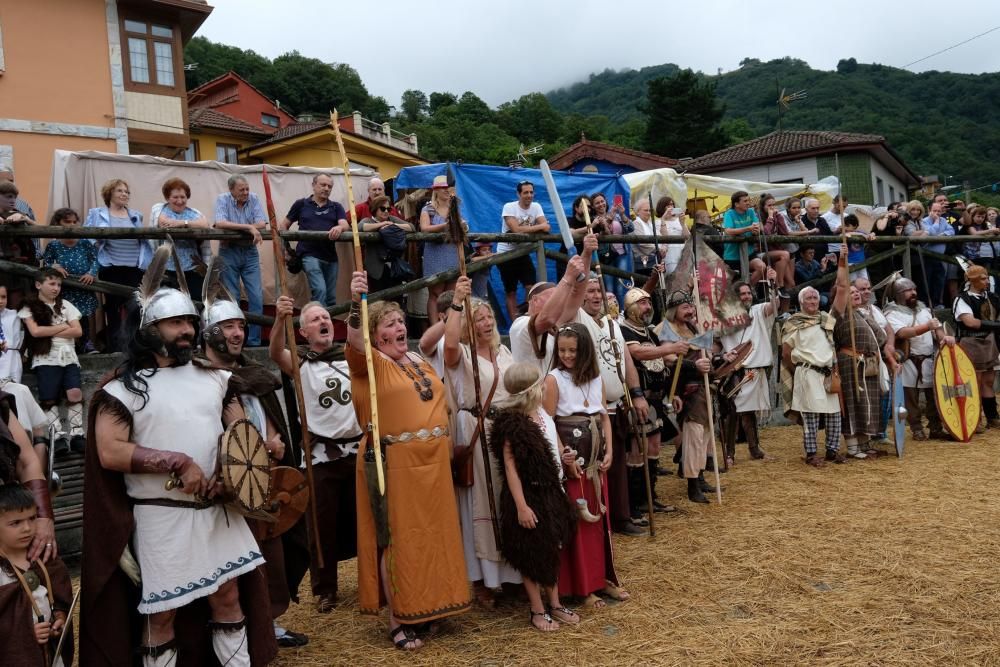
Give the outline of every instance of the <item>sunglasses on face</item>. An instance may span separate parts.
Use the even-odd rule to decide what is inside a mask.
[[[389,212],[391,209],[391,207],[385,206],[379,206],[377,210],[381,212]]]

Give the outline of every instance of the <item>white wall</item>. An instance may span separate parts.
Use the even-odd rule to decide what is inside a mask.
[[[869,163],[871,174],[871,182],[874,202],[855,202],[853,203],[881,205],[884,206],[889,203],[889,190],[890,186],[894,189],[895,195],[895,201],[902,201],[908,199],[906,186],[894,175],[879,162],[874,156],[870,156]],[[884,201],[878,201],[879,193],[876,178],[881,178],[883,185]]]
[[[803,183],[814,183],[819,180],[815,157],[800,159],[716,172],[709,175],[720,177],[766,183],[790,182],[797,180]]]

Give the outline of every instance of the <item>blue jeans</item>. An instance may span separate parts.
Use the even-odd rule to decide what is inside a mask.
[[[224,262],[225,266],[222,277],[223,283],[235,300],[240,298],[240,282],[241,278],[247,295],[249,313],[260,315],[263,313],[263,301],[261,272],[259,254],[256,246],[245,247],[230,245],[219,249],[219,256]],[[261,327],[257,325],[249,325],[246,342],[247,346],[261,346]]]
[[[605,291],[614,293],[618,301],[619,305],[623,308],[626,288],[616,276],[604,275]],[[624,254],[612,257],[610,266],[623,271],[630,271],[631,257],[628,246],[626,246]],[[641,285],[636,286],[641,287]]]
[[[322,303],[328,308],[334,306],[336,302],[337,269],[338,265],[337,261],[327,261],[307,255],[302,257],[303,266],[309,286],[312,300]]]

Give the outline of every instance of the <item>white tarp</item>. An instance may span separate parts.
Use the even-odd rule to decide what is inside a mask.
[[[706,207],[715,217],[731,207],[731,195],[738,191],[746,191],[754,202],[763,194],[768,193],[775,197],[778,205],[782,205],[785,200],[792,197],[812,196],[820,201],[821,213],[830,209],[833,197],[839,192],[839,183],[836,177],[830,176],[812,184],[790,183],[774,184],[740,180],[695,174],[680,174],[669,168],[651,170],[623,175],[631,190],[631,200],[634,206],[635,202],[648,197],[651,191],[654,205],[660,197],[667,195],[673,198],[678,207],[686,209],[688,200],[704,200]]]
[[[48,206],[50,213],[61,207],[70,207],[77,211],[83,221],[89,209],[104,206],[100,191],[103,184],[114,178],[121,178],[127,182],[131,191],[130,207],[142,212],[145,224],[151,224],[148,218],[152,205],[164,201],[161,190],[163,182],[174,177],[182,178],[191,188],[190,205],[204,213],[210,222],[214,219],[214,206],[217,195],[228,191],[227,180],[233,173],[246,176],[252,191],[264,202],[262,165],[233,165],[215,161],[185,162],[150,156],[113,154],[94,151],[76,152],[57,150],[54,155]],[[342,169],[303,167],[267,166],[273,201],[279,223],[295,200],[312,194],[311,181],[315,174],[324,173],[331,175],[334,181],[331,199],[338,201],[347,209],[347,188]],[[337,301],[343,304],[349,297],[350,272],[353,267],[353,252],[350,244],[337,243],[340,265]],[[274,304],[275,288],[271,242],[259,245],[265,304]],[[375,173],[371,169],[351,169],[353,192],[362,200],[367,197],[367,182]],[[288,283],[299,307],[308,301],[309,294],[304,274],[299,273]],[[212,245],[217,252],[217,241]]]

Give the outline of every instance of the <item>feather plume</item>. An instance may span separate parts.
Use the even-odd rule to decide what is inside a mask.
[[[202,300],[204,308],[209,309],[212,303],[218,300],[222,300],[235,301],[224,285],[222,279],[225,266],[225,262],[218,256],[214,255],[209,261],[207,268],[202,291]]]
[[[171,253],[171,247],[164,243],[156,249],[136,293],[136,297],[143,309],[147,307],[151,298],[160,287]]]
[[[186,295],[190,296],[190,291],[186,281],[186,277],[181,267],[182,266],[176,249],[176,245],[169,233],[166,237],[169,245],[174,263],[176,278],[180,291]]]
[[[459,199],[457,195],[452,197],[449,206],[449,210],[445,235],[446,242],[458,245],[464,247],[468,242],[465,228],[462,221],[459,207],[460,203]]]

